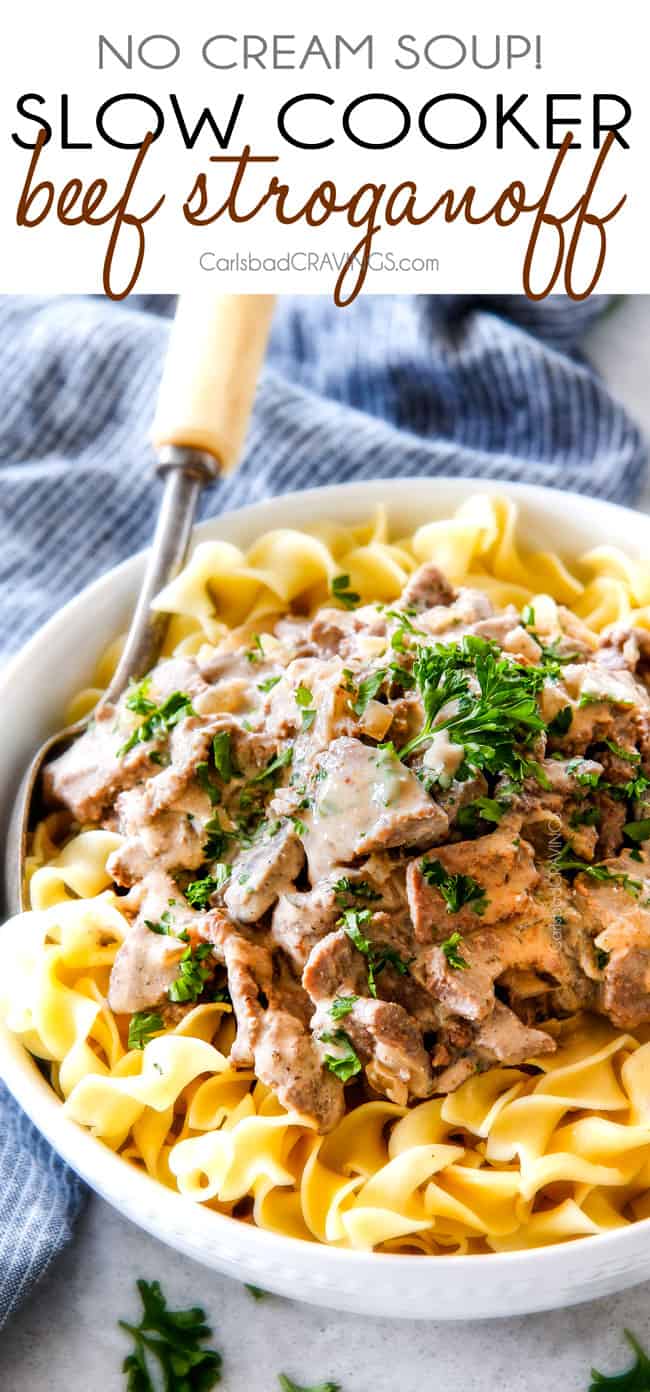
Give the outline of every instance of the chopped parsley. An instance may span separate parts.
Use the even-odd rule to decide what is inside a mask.
[[[225,830],[221,824],[219,817],[215,815],[205,823],[204,830],[207,835],[207,839],[203,847],[203,854],[207,862],[220,861],[229,841],[233,839],[233,834]]]
[[[646,818],[638,821],[634,821],[627,823],[623,826],[623,831],[626,836],[634,842],[641,842],[650,839],[650,819]]]
[[[591,1373],[592,1381],[587,1392],[647,1392],[650,1387],[650,1358],[634,1336],[629,1330],[625,1330],[624,1334],[635,1356],[635,1361],[632,1367],[622,1374],[606,1375],[594,1369]]]
[[[211,895],[222,889],[228,880],[230,873],[230,867],[222,862],[215,865],[215,873],[200,879],[195,880],[189,883],[185,891],[185,897],[194,909],[205,910]]]
[[[325,1054],[324,1063],[332,1073],[344,1083],[361,1071],[362,1065],[347,1034],[342,1030],[322,1032],[319,1037],[322,1042],[334,1045],[343,1051],[340,1055]]]
[[[341,1392],[340,1384],[329,1381],[308,1387],[297,1384],[285,1374],[279,1374],[278,1377],[279,1384],[282,1392]]]
[[[142,1051],[152,1035],[164,1029],[164,1023],[162,1018],[158,1013],[142,1011],[134,1013],[131,1017],[129,1025],[127,1046],[129,1050],[137,1049]]]
[[[246,659],[249,663],[255,663],[259,662],[260,658],[265,656],[261,639],[259,633],[252,635],[252,647],[246,651],[244,655]]]
[[[558,711],[554,718],[548,724],[547,729],[549,735],[560,738],[564,736],[568,731],[572,723],[573,713],[570,705],[566,705]]]
[[[144,714],[144,719],[133,731],[126,741],[117,751],[117,757],[121,758],[138,744],[144,743],[168,734],[181,720],[196,714],[192,705],[190,696],[183,692],[177,691],[169,695],[164,702],[158,705],[147,696],[150,678],[140,683],[126,700],[127,708],[139,714]]]
[[[510,804],[508,799],[496,799],[485,796],[481,796],[474,799],[459,809],[456,819],[456,824],[462,831],[475,832],[481,820],[498,824]]]
[[[254,1285],[245,1282],[245,1288],[255,1301],[259,1301],[267,1297],[268,1292]]]
[[[340,907],[347,907],[347,902],[350,897],[374,901],[379,900],[381,896],[372,886],[369,881],[362,879],[358,881],[352,881],[349,876],[343,875],[332,886],[334,894]]]
[[[446,940],[441,943],[441,949],[450,967],[455,970],[466,970],[469,966],[468,962],[464,959],[458,950],[463,942],[462,936],[458,931],[454,931]]]
[[[151,931],[160,935],[174,935],[174,929],[171,912],[168,908],[161,915],[159,921],[154,921],[145,919],[145,926]]]
[[[150,1372],[149,1354],[156,1359],[167,1392],[210,1392],[221,1380],[222,1355],[218,1352],[204,1347],[204,1341],[213,1335],[204,1311],[199,1306],[177,1311],[169,1310],[158,1281],[138,1280],[137,1285],[144,1310],[138,1326],[120,1319],[119,1324],[134,1340],[134,1349],[123,1361],[122,1369],[127,1375],[126,1392],[153,1392],[157,1384]]]
[[[343,996],[336,996],[329,1008],[329,1012],[333,1020],[338,1020],[350,1013],[355,1003],[359,1000],[358,996],[354,994]]]
[[[466,767],[494,775],[504,773],[517,783],[532,773],[541,780],[542,772],[538,764],[527,756],[526,750],[546,728],[538,708],[537,695],[547,676],[542,668],[519,663],[503,657],[496,643],[470,634],[458,642],[419,648],[413,668],[425,711],[424,728],[399,752],[402,760],[432,736],[433,730],[447,730],[451,741],[464,747]],[[438,717],[445,706],[454,701],[455,713],[440,721]],[[470,686],[470,677],[479,685],[478,695]]]
[[[569,845],[565,844],[559,855],[554,858],[553,863],[556,868],[562,871],[577,871],[599,881],[621,885],[626,891],[634,897],[638,897],[643,888],[641,881],[633,878],[625,872],[618,872],[610,870],[607,866],[601,863],[592,863],[583,861],[574,856]]]
[[[215,769],[225,783],[232,779],[235,772],[235,766],[231,743],[231,732],[226,730],[217,732],[213,737],[212,746],[212,751]]]
[[[374,699],[381,687],[387,675],[387,669],[378,669],[360,682],[356,689],[356,699],[350,702],[351,709],[359,718],[363,716],[371,699]]]
[[[585,807],[577,810],[571,815],[569,824],[571,828],[576,829],[582,826],[589,826],[594,827],[600,825],[601,817],[600,809],[596,807]]]
[[[367,924],[371,917],[371,911],[367,908],[359,910],[347,908],[337,922],[337,926],[342,927],[359,952],[367,958],[367,972],[369,993],[377,999],[376,979],[386,966],[390,965],[402,975],[409,974],[409,965],[394,948],[386,944],[380,946],[370,941],[362,931],[361,925]]]
[[[628,749],[618,744],[610,739],[604,739],[603,742],[611,752],[622,760],[635,764],[640,761],[641,756],[637,751]]]
[[[281,770],[291,762],[293,752],[290,746],[288,746],[270,761],[264,769],[250,780],[253,785],[274,778]]]
[[[271,676],[257,684],[258,690],[264,693],[267,693],[275,687],[281,680],[281,675]]]
[[[428,884],[438,889],[445,903],[448,914],[457,913],[464,907],[470,907],[474,913],[480,916],[484,913],[488,902],[484,889],[471,875],[448,872],[439,860],[425,858],[420,865],[421,874]]]
[[[170,1001],[177,1003],[184,1003],[197,1000],[203,990],[205,983],[212,975],[212,969],[203,965],[206,958],[212,954],[212,947],[208,944],[201,944],[195,949],[188,947],[183,954],[179,963],[179,975],[167,990]]]
[[[353,609],[361,602],[361,595],[350,589],[350,574],[340,574],[332,579],[331,586],[331,590],[333,597],[339,601],[346,609]]]
[[[200,787],[207,795],[212,806],[217,805],[220,801],[220,794],[219,790],[211,780],[209,765],[207,761],[201,761],[196,766],[196,774]]]
[[[312,706],[313,698],[312,692],[304,685],[301,682],[294,692],[296,702],[302,713],[302,731],[310,729],[316,716],[316,709]]]

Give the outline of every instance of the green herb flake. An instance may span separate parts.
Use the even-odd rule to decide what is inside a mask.
[[[256,1302],[266,1298],[268,1296],[268,1292],[254,1285],[245,1282],[245,1288]]]
[[[212,968],[203,965],[206,958],[212,954],[212,947],[208,944],[201,944],[194,950],[189,946],[181,958],[179,964],[179,975],[167,990],[168,998],[175,1003],[195,1002],[203,991],[205,983],[212,975]]]
[[[356,699],[350,702],[351,709],[359,717],[363,716],[371,699],[375,698],[387,676],[387,669],[378,669],[360,682],[356,689]]]
[[[163,912],[158,921],[154,921],[145,919],[145,926],[151,931],[160,935],[174,935],[174,929],[171,912],[168,909]]]
[[[456,823],[460,830],[475,833],[481,820],[498,824],[510,805],[509,799],[496,799],[485,796],[479,796],[460,808],[457,814]]]
[[[227,882],[230,874],[230,867],[221,861],[216,865],[214,874],[190,882],[185,891],[185,897],[192,907],[199,910],[205,910],[212,895],[222,889]]]
[[[361,1072],[362,1066],[347,1034],[342,1030],[322,1032],[319,1038],[323,1043],[331,1044],[344,1051],[339,1055],[325,1054],[324,1062],[330,1071],[344,1083],[354,1076]]]
[[[333,597],[337,600],[347,609],[353,609],[361,602],[361,595],[349,588],[350,584],[350,574],[340,574],[332,579],[331,586],[331,590]]]
[[[231,731],[224,730],[216,733],[212,741],[212,752],[215,769],[224,782],[230,782],[234,775],[235,767],[231,742]]]
[[[368,989],[372,997],[377,998],[376,979],[386,966],[390,965],[402,975],[408,975],[410,963],[404,960],[397,950],[386,944],[378,945],[370,941],[362,931],[362,926],[370,922],[371,912],[367,908],[359,910],[348,908],[337,921],[337,926],[342,927],[359,952],[367,958]]]
[[[212,781],[210,775],[209,764],[205,761],[201,761],[196,766],[196,773],[197,779],[201,788],[207,795],[212,806],[218,805],[220,799],[220,794],[219,790]]]
[[[346,907],[349,898],[358,899],[364,899],[370,902],[379,900],[381,896],[372,886],[369,881],[363,879],[356,881],[351,880],[349,876],[343,875],[335,882],[332,887],[335,896],[340,907]]]
[[[252,635],[252,647],[246,651],[244,655],[247,661],[252,664],[260,661],[260,658],[265,658],[264,650],[259,633]]]
[[[317,1385],[305,1386],[296,1383],[285,1374],[278,1374],[278,1381],[282,1392],[341,1392],[340,1384],[329,1381]]]
[[[464,959],[458,950],[462,944],[463,940],[462,935],[457,931],[448,936],[450,937],[441,943],[441,949],[450,968],[457,970],[466,970],[469,966],[468,962]]]
[[[264,782],[269,779],[274,779],[277,774],[285,767],[291,763],[293,752],[290,746],[288,746],[268,763],[264,769],[249,781],[253,784]]]
[[[628,749],[618,744],[609,738],[602,741],[611,752],[622,760],[635,764],[640,762],[641,756],[637,751]]]
[[[170,694],[162,704],[156,705],[142,694],[143,682],[126,701],[127,707],[141,713],[147,707],[145,718],[117,751],[117,757],[121,758],[137,745],[167,735],[182,720],[196,714],[188,694],[178,691]],[[136,705],[129,705],[129,701],[137,701]]]
[[[420,864],[420,871],[427,884],[438,889],[445,903],[448,914],[457,913],[464,907],[470,907],[474,913],[480,916],[484,913],[488,902],[484,889],[472,876],[447,871],[439,860],[425,858]]]
[[[559,855],[554,858],[553,863],[556,868],[562,871],[576,871],[602,882],[607,882],[619,885],[633,897],[638,898],[643,886],[640,881],[631,877],[625,872],[612,871],[605,864],[586,862],[574,857],[570,845],[565,844]]]
[[[650,819],[646,819],[626,823],[623,827],[624,834],[631,840],[635,842],[642,842],[650,838]]]
[[[162,1017],[154,1012],[141,1011],[134,1013],[131,1017],[129,1025],[127,1046],[129,1050],[143,1050],[152,1035],[164,1029],[164,1023]]]
[[[333,1020],[337,1021],[350,1013],[355,1003],[359,1000],[358,996],[353,994],[342,996],[336,996],[329,1008],[329,1012]]]
[[[143,1308],[142,1318],[137,1326],[120,1319],[119,1324],[134,1340],[134,1349],[123,1362],[122,1369],[127,1376],[125,1392],[153,1392],[156,1385],[150,1371],[150,1355],[157,1361],[166,1392],[210,1392],[221,1380],[222,1356],[217,1350],[204,1348],[204,1341],[213,1335],[204,1311],[199,1306],[177,1311],[169,1310],[158,1281],[138,1280],[137,1285]]]
[[[302,713],[302,730],[305,731],[311,728],[316,716],[316,710],[312,705],[313,699],[312,692],[306,687],[301,682],[294,692],[296,702]]]
[[[281,675],[271,676],[257,684],[257,689],[264,693],[267,693],[275,687],[282,679]]]
[[[573,715],[571,705],[567,705],[558,711],[554,718],[548,724],[548,734],[554,737],[561,738],[567,733],[572,723]]]

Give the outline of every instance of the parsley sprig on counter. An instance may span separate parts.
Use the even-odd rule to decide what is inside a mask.
[[[218,1351],[204,1347],[205,1341],[213,1335],[203,1309],[198,1306],[176,1311],[169,1309],[159,1283],[138,1280],[137,1285],[143,1308],[142,1318],[137,1326],[121,1319],[118,1324],[134,1339],[134,1349],[124,1360],[123,1370],[127,1375],[126,1392],[155,1392],[156,1384],[151,1374],[149,1354],[157,1360],[164,1382],[165,1392],[210,1392],[221,1380],[222,1356]]]
[[[182,720],[196,713],[192,705],[191,698],[188,694],[180,691],[173,692],[159,705],[149,697],[151,678],[147,677],[136,686],[127,697],[125,703],[128,710],[144,716],[143,720],[132,732],[126,741],[117,751],[117,757],[121,758],[138,744],[143,743],[165,736]]]
[[[606,1375],[592,1368],[591,1374],[592,1380],[589,1387],[588,1392],[620,1392],[650,1392],[650,1359],[641,1345],[632,1333],[626,1329],[624,1334],[635,1356],[635,1363],[625,1372],[620,1374]]]

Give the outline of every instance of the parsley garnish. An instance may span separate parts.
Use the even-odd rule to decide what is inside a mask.
[[[275,758],[271,760],[263,770],[252,778],[250,782],[254,784],[265,781],[270,778],[274,778],[280,770],[291,762],[293,750],[288,745],[284,750],[279,753]]]
[[[313,699],[312,692],[306,687],[301,682],[294,692],[296,702],[302,713],[302,730],[305,731],[311,727],[316,716],[316,710],[312,705]]]
[[[549,723],[547,729],[550,736],[561,737],[567,733],[572,723],[573,713],[570,705],[567,705],[558,711],[556,715]]]
[[[149,1041],[151,1036],[164,1028],[164,1023],[161,1016],[154,1012],[150,1013],[144,1011],[134,1013],[131,1017],[129,1025],[127,1046],[129,1050],[136,1049],[142,1050]]]
[[[251,663],[257,663],[260,659],[260,657],[264,657],[264,650],[259,633],[252,635],[252,647],[246,651],[244,655],[247,661]]]
[[[562,871],[575,870],[599,881],[619,884],[634,897],[638,897],[643,887],[641,881],[632,878],[625,872],[618,872],[612,871],[604,864],[586,862],[574,857],[570,846],[566,843],[561,852],[553,861],[556,868]]]
[[[469,965],[468,963],[457,950],[463,942],[462,935],[457,931],[450,935],[450,937],[441,943],[441,949],[450,967],[455,970],[463,970],[468,969]]]
[[[162,704],[157,705],[146,696],[148,686],[143,681],[126,700],[126,708],[145,714],[145,718],[118,750],[117,757],[121,758],[138,744],[166,735],[182,720],[196,714],[192,705],[190,696],[179,691],[170,694]]]
[[[174,930],[172,916],[168,908],[161,915],[159,921],[155,922],[154,921],[145,919],[145,926],[151,931],[160,935],[174,935]]]
[[[218,1351],[200,1346],[213,1333],[200,1306],[178,1311],[169,1310],[159,1283],[138,1280],[137,1287],[143,1304],[143,1313],[140,1323],[136,1326],[120,1319],[119,1325],[134,1338],[134,1350],[124,1361],[122,1368],[127,1375],[126,1392],[154,1392],[156,1384],[150,1374],[147,1354],[153,1354],[159,1363],[166,1392],[210,1392],[221,1380],[222,1356]]]
[[[425,858],[420,865],[421,874],[428,884],[437,888],[445,902],[448,914],[456,913],[466,906],[471,908],[473,912],[480,916],[484,913],[488,903],[484,889],[472,876],[448,872],[439,860]]]
[[[600,1392],[603,1388],[610,1392],[647,1392],[650,1387],[650,1359],[640,1344],[629,1330],[625,1330],[624,1334],[636,1357],[635,1362],[629,1370],[623,1373],[609,1376],[592,1369],[591,1375],[592,1379],[588,1392]]]
[[[229,840],[233,840],[232,833],[226,831],[222,826],[217,814],[204,824],[204,830],[207,834],[207,839],[203,847],[203,854],[206,861],[210,862],[221,859]]]
[[[181,1003],[197,1000],[201,993],[206,982],[212,974],[211,968],[201,965],[212,952],[212,947],[208,944],[201,944],[193,951],[190,946],[184,952],[179,963],[179,975],[168,989],[168,997],[172,1002]]]
[[[300,1386],[293,1381],[285,1374],[280,1374],[278,1377],[279,1385],[283,1392],[341,1392],[340,1384],[336,1384],[330,1381],[316,1385],[311,1385],[310,1387]]]
[[[253,1298],[255,1301],[259,1301],[267,1297],[268,1292],[254,1285],[245,1282],[245,1288]]]
[[[329,1008],[329,1012],[334,1020],[338,1020],[350,1013],[355,1003],[359,1000],[358,996],[354,994],[343,996],[336,996]]]
[[[360,682],[356,689],[356,699],[349,704],[354,713],[361,717],[365,712],[370,700],[374,698],[381,687],[387,675],[387,669],[378,669]]]
[[[361,898],[370,901],[375,901],[381,898],[380,894],[374,890],[369,881],[362,879],[358,881],[352,881],[349,876],[344,875],[333,884],[332,888],[340,907],[346,907],[348,898]]]
[[[517,782],[533,772],[539,779],[542,770],[522,752],[545,728],[535,699],[546,678],[543,668],[518,663],[502,657],[496,643],[469,634],[459,642],[419,649],[413,668],[424,706],[425,720],[422,730],[399,752],[402,760],[431,736],[435,724],[436,731],[446,729],[453,742],[464,746],[466,765],[473,770],[493,774],[506,773]],[[457,710],[445,720],[436,723],[439,712],[453,699]],[[480,695],[470,690],[470,674],[478,681]]]
[[[220,731],[213,736],[212,747],[215,768],[225,783],[229,782],[234,774],[235,768],[231,744],[231,735],[229,731]]]
[[[220,792],[210,778],[209,764],[205,761],[201,761],[196,766],[196,773],[199,784],[202,789],[207,795],[212,806],[217,805],[220,801]]]
[[[603,742],[610,751],[623,760],[635,764],[640,761],[641,755],[636,751],[625,748],[610,739],[604,739]]]
[[[509,799],[496,799],[480,796],[459,809],[456,820],[458,826],[462,831],[475,832],[481,820],[498,824],[509,805]]]
[[[650,839],[650,819],[628,822],[623,827],[623,832],[630,839],[635,842],[641,842]]]
[[[361,1071],[362,1065],[347,1034],[342,1030],[330,1031],[320,1034],[320,1040],[325,1043],[333,1044],[345,1051],[341,1056],[326,1054],[323,1061],[330,1071],[344,1083]]]
[[[332,579],[331,586],[331,590],[333,597],[339,601],[346,609],[354,609],[360,602],[361,598],[360,594],[350,589],[350,574],[340,574]]]
[[[281,675],[269,677],[256,685],[261,692],[266,693],[273,689],[281,680]]]
[[[215,865],[215,874],[190,882],[185,891],[185,896],[190,904],[195,908],[202,910],[206,909],[209,900],[212,894],[222,889],[230,876],[230,867],[222,862]]]
[[[571,828],[576,829],[582,826],[596,826],[600,825],[601,817],[601,811],[596,807],[587,807],[583,809],[579,809],[570,816],[570,823]]]
[[[367,958],[367,972],[369,993],[377,999],[376,978],[387,965],[391,965],[402,975],[409,974],[409,963],[405,961],[395,949],[386,944],[379,946],[370,941],[361,930],[361,924],[365,925],[372,917],[369,909],[356,910],[347,908],[337,922],[337,926],[342,927],[359,952]]]

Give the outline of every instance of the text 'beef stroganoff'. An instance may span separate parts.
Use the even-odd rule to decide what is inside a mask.
[[[589,1188],[628,1185],[616,1222],[641,1215],[650,1181],[650,1089],[644,1042],[650,1021],[650,634],[642,623],[611,623],[599,634],[547,593],[516,605],[492,602],[486,585],[452,584],[435,561],[411,561],[400,592],[372,601],[351,568],[328,576],[329,599],[311,582],[300,605],[260,604],[256,617],[214,642],[185,641],[48,769],[46,791],[55,810],[36,837],[54,862],[34,872],[34,943],[22,977],[25,998],[8,1019],[35,1052],[54,1061],[55,1080],[72,1115],[165,1180],[229,1212],[251,1201],[256,1222],[323,1240],[439,1251],[515,1246],[596,1230],[611,1196],[587,1202]],[[35,1009],[33,977],[39,973],[79,997],[74,1035],[57,1017],[57,1001]],[[601,1134],[595,1147],[571,1134],[588,1108],[615,1112],[617,1136]],[[518,1103],[543,1127],[528,1165],[512,1128]],[[597,1085],[555,1095],[548,1079],[597,1065]],[[544,1170],[556,1132],[579,1162]],[[627,1152],[620,1179],[609,1162]],[[543,1223],[560,1205],[567,1222]],[[544,1184],[566,1187],[553,1204]],[[354,1138],[364,1119],[372,1141]],[[579,1207],[570,1185],[588,1188]],[[557,562],[560,586],[571,579]]]

